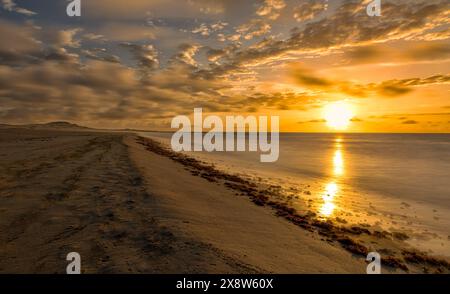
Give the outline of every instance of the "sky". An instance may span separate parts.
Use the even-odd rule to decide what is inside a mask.
[[[81,17],[69,17],[66,13],[67,0],[0,0],[0,123],[21,124],[66,121],[92,127],[168,130],[173,116],[193,114],[194,108],[203,108],[204,114],[229,115],[279,115],[281,132],[450,132],[450,0],[381,1],[381,16],[370,16],[365,12],[370,0],[126,0],[81,0]]]

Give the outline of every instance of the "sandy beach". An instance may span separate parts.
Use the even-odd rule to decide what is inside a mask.
[[[390,274],[414,274],[450,275],[450,68],[450,1],[440,0],[312,0],[254,0],[242,1],[220,0],[42,1],[2,0],[0,6],[0,229],[0,274],[227,274]],[[174,286],[154,276],[154,286]],[[233,285],[245,288],[248,276]],[[314,287],[331,286],[323,278]],[[7,278],[10,283],[29,285],[18,281]]]
[[[390,242],[386,232],[373,232],[361,227],[345,228],[302,215],[281,203],[269,200],[270,191],[235,175],[221,172],[205,163],[167,149],[157,142],[132,133],[98,131],[65,126],[36,128],[2,126],[0,130],[0,196],[2,200],[0,226],[0,273],[65,273],[67,253],[75,251],[82,256],[82,273],[366,273],[365,257],[370,250],[353,237],[365,237],[374,242]],[[391,255],[383,257],[383,273],[420,272],[444,272],[448,270],[448,262],[414,252],[403,251],[403,256]]]
[[[127,137],[126,141],[130,148],[131,155],[144,176],[155,197],[158,209],[155,213],[156,217],[168,227],[178,228],[180,232],[192,236],[211,247],[214,251],[221,252],[222,257],[228,260],[235,260],[258,272],[267,273],[365,273],[365,264],[363,260],[354,257],[349,253],[320,240],[317,236],[293,225],[287,221],[275,216],[272,210],[255,205],[248,198],[236,195],[234,191],[226,188],[220,183],[213,182],[202,177],[194,176],[181,165],[173,162],[168,158],[145,150],[142,146],[136,146],[133,137]]]
[[[64,273],[67,263],[65,259],[67,253],[77,251],[82,257],[82,273],[333,273],[361,273],[365,271],[365,260],[351,256],[349,252],[320,240],[317,236],[273,215],[272,210],[254,205],[246,197],[238,197],[226,187],[193,175],[182,166],[165,157],[148,151],[136,141],[136,135],[127,134],[64,130],[33,130],[22,128],[2,128],[0,143],[0,195],[2,199],[0,227],[0,273]]]

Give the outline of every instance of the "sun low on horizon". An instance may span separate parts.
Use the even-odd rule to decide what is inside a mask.
[[[0,42],[0,80],[1,88],[0,123],[13,124],[41,123],[51,121],[68,121],[89,127],[170,130],[170,122],[175,116],[192,113],[194,108],[202,107],[205,114],[228,115],[279,115],[281,132],[411,132],[450,133],[450,127],[450,41],[447,0],[384,1],[381,16],[372,17],[367,14],[367,1],[284,0],[214,1],[192,0],[142,1],[119,1],[97,0],[83,2],[81,16],[73,18],[66,16],[66,2],[6,1],[0,8],[0,36],[5,42]]]
[[[333,130],[339,131],[343,131],[347,129],[355,115],[354,111],[354,107],[349,103],[345,101],[338,101],[336,102],[331,102],[324,106],[323,113],[323,117],[328,127]]]

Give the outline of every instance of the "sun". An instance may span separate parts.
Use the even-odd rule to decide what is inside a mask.
[[[345,101],[338,101],[327,104],[324,108],[323,112],[323,116],[326,121],[327,125],[331,128],[337,130],[343,130],[347,129],[350,124],[351,120],[354,116],[354,111],[352,106],[349,102]]]

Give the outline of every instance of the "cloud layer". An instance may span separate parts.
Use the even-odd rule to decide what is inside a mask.
[[[336,97],[379,99],[405,97],[423,88],[446,86],[450,80],[449,73],[431,69],[450,58],[449,26],[448,21],[450,10],[448,0],[418,1],[383,1],[383,17],[368,17],[365,11],[367,1],[353,0],[332,2],[319,0],[309,1],[271,0],[240,2],[228,0],[213,1],[191,0],[123,1],[109,0],[88,1],[83,9],[84,14],[80,22],[63,16],[52,20],[39,16],[49,9],[44,4],[24,7],[11,0],[2,0],[2,12],[0,19],[0,121],[22,123],[64,119],[99,126],[147,126],[164,127],[172,116],[192,112],[193,107],[202,107],[211,112],[309,111]],[[302,64],[313,61],[329,68],[368,66],[379,66],[383,64],[415,66],[414,75],[369,82],[328,76]]]

